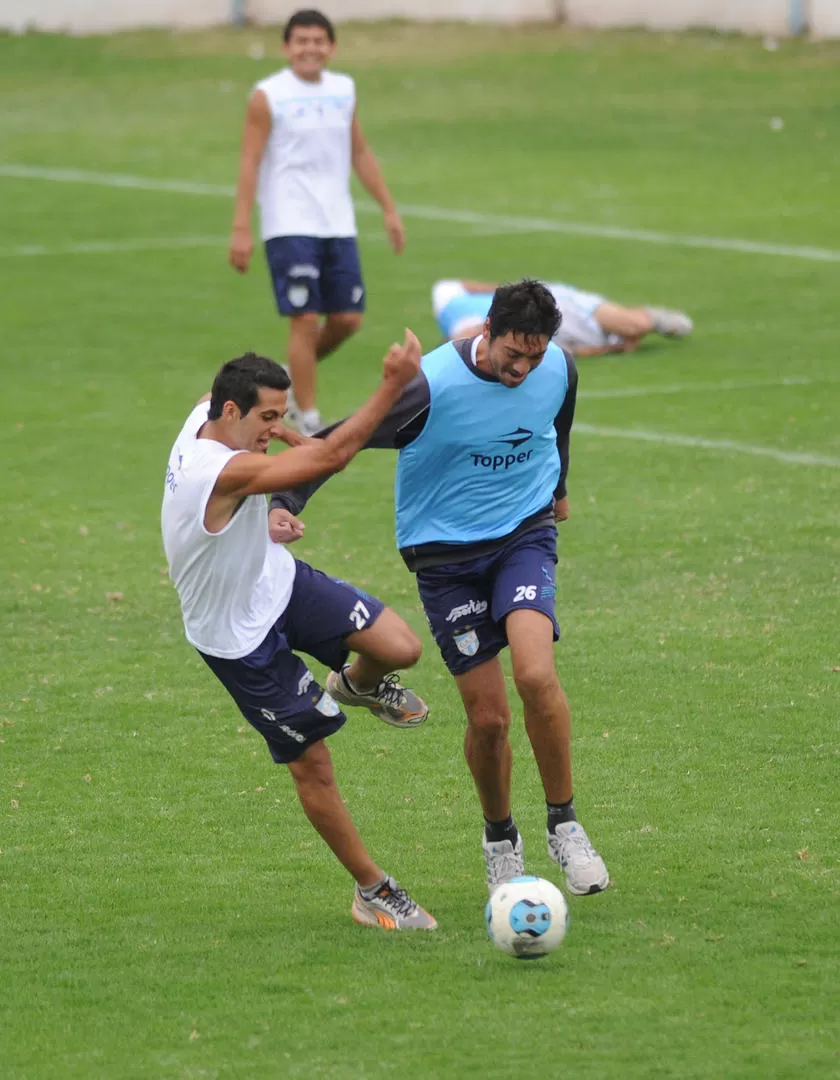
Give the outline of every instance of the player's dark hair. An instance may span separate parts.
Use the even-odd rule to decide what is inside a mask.
[[[562,318],[552,294],[546,286],[537,280],[525,279],[515,283],[503,285],[496,289],[488,314],[490,338],[496,338],[511,332],[527,337],[542,336],[552,338],[559,328]]]
[[[331,20],[318,10],[312,9],[303,9],[294,13],[288,20],[285,26],[283,36],[285,44],[289,42],[293,31],[296,27],[318,27],[326,31],[331,43],[335,43],[336,39],[335,27]]]
[[[217,373],[212,386],[208,420],[220,419],[225,401],[234,401],[244,417],[258,401],[260,387],[265,387],[280,390],[288,390],[291,384],[288,374],[281,366],[269,358],[249,352],[224,364]]]

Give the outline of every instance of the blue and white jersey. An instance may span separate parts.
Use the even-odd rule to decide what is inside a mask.
[[[465,336],[478,326],[483,324],[489,311],[493,297],[493,293],[468,293],[460,281],[452,280],[442,280],[435,283],[432,292],[432,302],[435,318],[444,336],[449,340]]]
[[[560,478],[561,466],[555,421],[566,396],[570,376],[565,353],[551,343],[541,364],[518,387],[510,388],[476,368],[470,360],[470,351],[448,343],[423,357],[422,372],[428,386],[429,402],[426,420],[418,436],[400,450],[396,479],[396,524],[399,549],[432,543],[469,544],[507,536],[527,518],[550,505]]]

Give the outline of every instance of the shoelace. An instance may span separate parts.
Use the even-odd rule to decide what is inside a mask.
[[[521,871],[520,859],[514,853],[506,853],[502,854],[493,854],[488,861],[488,866],[491,884],[498,884],[518,875]]]
[[[375,896],[399,915],[410,916],[415,911],[416,905],[405,890],[394,882],[388,880]]]
[[[562,849],[565,845],[569,845],[577,849],[577,852],[584,855],[587,859],[591,860],[595,855],[595,851],[587,835],[583,831],[573,833],[569,833],[559,837],[554,833],[551,838],[558,848]]]
[[[392,707],[401,708],[405,702],[404,689],[399,683],[397,673],[393,673],[384,677],[377,686],[374,695],[382,704]]]

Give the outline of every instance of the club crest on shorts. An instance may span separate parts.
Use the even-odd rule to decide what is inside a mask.
[[[361,285],[357,285],[352,288],[351,299],[353,304],[357,304],[361,301],[364,294],[364,289]]]
[[[292,284],[287,289],[287,297],[290,304],[294,307],[299,308],[304,306],[307,302],[310,295],[310,291],[308,286],[304,284]]]
[[[473,656],[477,653],[479,646],[479,641],[476,631],[470,629],[464,632],[454,635],[453,639],[459,651],[466,656]]]
[[[329,717],[336,716],[340,713],[340,707],[337,703],[325,690],[315,707],[317,711],[324,715]]]

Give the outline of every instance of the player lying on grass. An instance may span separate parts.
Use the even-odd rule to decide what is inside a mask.
[[[427,717],[427,705],[388,672],[417,663],[422,648],[415,634],[399,616],[377,599],[294,558],[283,544],[269,541],[266,492],[325,477],[344,468],[374,432],[419,370],[421,345],[409,331],[404,345],[389,348],[380,386],[362,408],[325,440],[305,440],[283,427],[290,378],[279,365],[252,352],[226,363],[217,374],[210,395],[193,408],[174,444],[167,467],[162,510],[163,541],[170,572],[180,599],[186,636],[234,700],[246,719],[264,736],[274,761],[288,766],[306,816],[357,883],[351,911],[357,922],[389,929],[435,929],[436,921],[370,858],[337,788],[325,740],[346,722],[339,705],[316,681],[296,652],[303,651],[338,672],[354,690],[353,704],[367,707],[383,721],[399,727],[414,727]],[[277,456],[265,455],[270,442],[277,439],[300,444]],[[282,540],[298,538],[301,528],[289,529]],[[345,666],[351,649],[357,654],[349,667]]]
[[[422,369],[366,445],[399,450],[395,492],[398,547],[409,569],[416,574],[420,597],[436,642],[460,693],[467,719],[464,751],[484,815],[483,847],[489,890],[524,872],[523,842],[511,814],[511,711],[499,653],[509,646],[514,680],[546,798],[548,854],[563,868],[569,890],[579,896],[598,892],[609,886],[609,871],[577,819],[573,801],[569,706],[557,676],[554,646],[560,635],[555,615],[556,522],[568,518],[566,479],[577,383],[575,361],[552,342],[561,320],[552,294],[538,281],[524,281],[497,289],[481,334],[441,346],[423,358]],[[296,517],[318,484],[309,484],[273,496],[269,527],[278,538],[300,525]],[[352,705],[356,694],[343,672],[332,672],[326,686],[336,700]]]
[[[582,291],[568,284],[554,282],[546,283],[562,315],[561,324],[552,341],[578,358],[634,351],[645,336],[655,332],[666,337],[686,337],[693,329],[692,320],[682,312],[656,307],[626,307],[610,301],[599,295]],[[481,334],[497,285],[485,282],[466,280],[440,280],[432,288],[432,302],[434,314],[443,335],[450,340]]]

